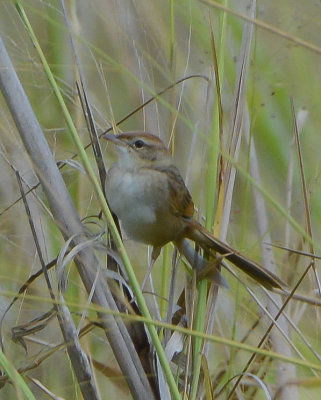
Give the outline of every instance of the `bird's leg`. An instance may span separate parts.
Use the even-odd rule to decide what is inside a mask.
[[[203,279],[207,279],[211,281],[216,280],[217,278],[218,267],[220,266],[222,261],[232,253],[218,254],[214,254],[213,252],[209,252],[211,257],[213,260],[212,261],[208,261],[206,265],[199,271],[198,272],[197,277],[198,281],[202,280]],[[224,287],[229,287],[228,284]]]
[[[175,245],[178,249],[184,256],[192,267],[197,270],[197,279],[199,280],[203,277],[220,286],[227,288],[230,288],[226,280],[222,275],[217,267],[221,263],[216,260],[212,262],[204,259],[190,244],[187,239],[182,239],[176,242],[175,240]],[[206,273],[202,272],[206,270]]]

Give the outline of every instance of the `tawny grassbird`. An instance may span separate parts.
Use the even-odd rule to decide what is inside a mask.
[[[206,265],[205,261],[200,262],[200,257],[189,243],[188,239],[193,241],[210,254],[218,253],[268,289],[275,288],[282,288],[283,284],[280,279],[257,263],[250,260],[221,241],[217,239],[193,218],[194,206],[191,196],[178,170],[168,149],[159,138],[151,134],[143,132],[131,132],[117,135],[109,134],[103,136],[117,147],[118,159],[109,169],[106,182],[106,195],[111,209],[121,221],[122,226],[129,238],[153,246],[152,260],[156,259],[161,248],[168,242],[172,242],[185,257],[192,266],[198,265],[198,269]]]

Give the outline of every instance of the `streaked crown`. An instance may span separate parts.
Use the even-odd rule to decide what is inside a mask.
[[[117,135],[109,134],[102,136],[106,139],[111,141],[117,146],[127,149],[128,153],[137,158],[138,156],[141,160],[152,161],[158,161],[171,158],[171,156],[167,148],[161,139],[156,136],[146,132],[127,132]]]

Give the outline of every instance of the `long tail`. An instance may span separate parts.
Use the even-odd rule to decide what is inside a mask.
[[[261,284],[265,287],[270,290],[274,288],[282,288],[286,287],[286,284],[274,274],[269,271],[254,261],[250,260],[210,234],[205,228],[196,221],[192,220],[186,234],[187,238],[193,240],[205,250],[213,250],[223,256],[237,267]]]

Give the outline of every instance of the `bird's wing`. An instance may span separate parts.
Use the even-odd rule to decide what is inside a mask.
[[[160,172],[165,174],[167,180],[169,192],[169,199],[171,211],[175,215],[189,218],[193,217],[194,211],[194,204],[191,196],[177,167],[173,165],[169,166],[163,167],[162,166],[155,168]]]

